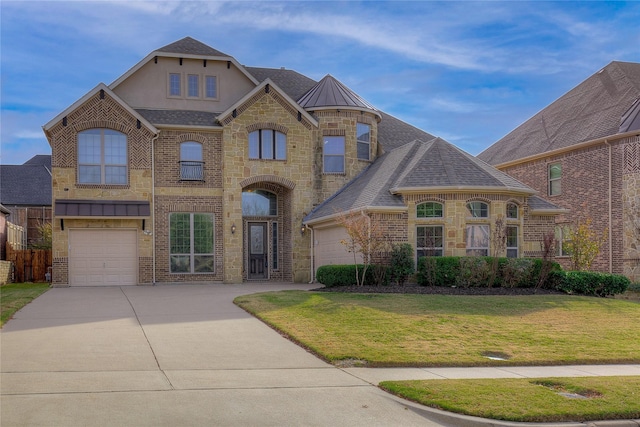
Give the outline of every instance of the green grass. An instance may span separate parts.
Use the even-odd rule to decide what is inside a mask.
[[[0,286],[0,306],[1,310],[0,319],[0,327],[2,327],[17,311],[49,289],[49,284],[45,283],[13,283]]]
[[[574,421],[578,422],[598,420],[633,419],[640,419],[640,376],[630,377],[595,377],[573,378],[518,379],[433,380],[384,382],[379,385],[385,390],[413,401],[432,407],[456,413],[500,420],[524,422],[551,422]],[[587,398],[570,398],[563,396],[558,392],[573,393]]]
[[[366,366],[478,366],[640,363],[640,304],[617,299],[556,295],[516,296],[457,296],[435,295],[361,294],[283,291],[237,297],[237,304],[329,362],[337,364],[350,361]],[[503,355],[509,360],[490,360],[487,355]]]

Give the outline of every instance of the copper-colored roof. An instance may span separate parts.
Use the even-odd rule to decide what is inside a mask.
[[[330,75],[327,75],[304,95],[298,100],[298,104],[307,110],[311,110],[321,107],[347,107],[364,109],[373,111],[377,111],[374,106],[369,103],[336,79]]]

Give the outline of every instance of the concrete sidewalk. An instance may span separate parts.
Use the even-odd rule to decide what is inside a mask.
[[[405,368],[383,369],[355,368],[339,369],[325,363],[289,341],[233,304],[233,299],[242,294],[285,289],[311,289],[318,285],[262,284],[236,285],[166,285],[151,287],[53,288],[20,311],[1,331],[1,379],[0,425],[5,426],[201,426],[273,425],[370,426],[510,425],[489,420],[456,416],[401,400],[381,391],[374,385],[383,380],[406,379],[615,375],[640,375],[640,365],[506,368]]]

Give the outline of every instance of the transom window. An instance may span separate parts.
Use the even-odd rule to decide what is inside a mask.
[[[417,218],[443,218],[443,206],[441,203],[433,202],[426,202],[420,204],[416,206],[417,212]]]
[[[467,208],[471,216],[475,218],[488,218],[488,204],[483,202],[478,201],[475,201],[467,203]]]
[[[562,166],[560,163],[556,163],[549,166],[549,187],[548,185],[549,191],[549,195],[561,195],[561,186]]]
[[[444,241],[443,234],[443,226],[419,226],[417,229],[417,240],[416,245],[417,257],[419,258],[423,256],[443,256]]]
[[[324,136],[323,153],[323,173],[345,173],[345,136]]]
[[[357,123],[356,129],[357,137],[357,155],[358,159],[365,160],[370,160],[370,140],[371,126],[366,124],[361,123]]]
[[[78,183],[83,184],[106,184],[123,185],[127,184],[127,138],[125,134],[109,129],[91,129],[78,133]]]
[[[489,249],[490,229],[489,225],[469,224],[466,228],[466,256],[489,256]]]
[[[518,226],[506,226],[506,256],[510,258],[518,258]]]
[[[517,219],[518,217],[518,207],[519,206],[514,203],[508,203],[507,206],[506,210],[506,214],[507,218],[512,219]]]
[[[249,159],[261,159],[284,160],[286,159],[286,136],[284,133],[270,129],[262,129],[249,133]]]
[[[170,236],[170,273],[214,273],[214,215],[210,213],[171,213],[169,218]]]
[[[180,143],[180,171],[182,180],[192,180],[199,181],[204,180],[202,143],[190,141]]]
[[[242,212],[243,216],[277,216],[277,195],[268,191],[260,190],[248,190],[242,192]]]

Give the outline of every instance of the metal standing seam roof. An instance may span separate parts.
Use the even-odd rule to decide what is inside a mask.
[[[324,107],[346,107],[364,109],[377,112],[376,108],[332,76],[327,75],[297,101],[299,105],[308,110],[311,110]]]
[[[617,62],[615,60],[559,98],[478,155],[479,158],[493,165],[504,163],[616,134],[623,131],[624,117],[640,94],[640,63]]]
[[[54,213],[56,217],[150,217],[150,202],[146,201],[131,201],[109,200],[72,200],[60,199],[55,201],[55,206]]]

